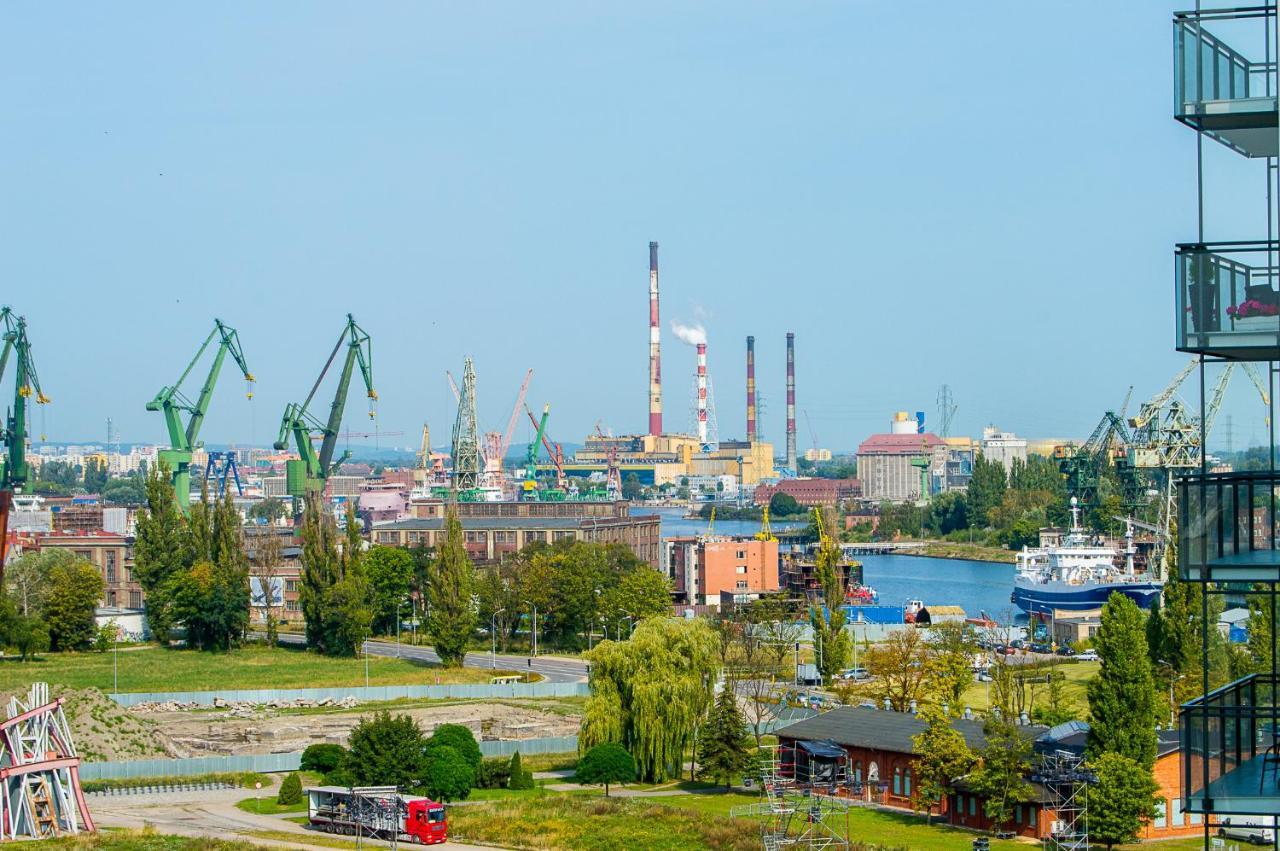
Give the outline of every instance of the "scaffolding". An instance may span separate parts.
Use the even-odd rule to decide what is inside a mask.
[[[794,745],[765,745],[760,747],[761,782],[759,803],[732,809],[731,816],[756,818],[760,823],[762,846],[767,851],[850,849],[848,812],[858,785],[850,778],[847,754],[842,751],[836,758],[816,758]]]
[[[1044,851],[1087,851],[1090,847],[1088,835],[1087,814],[1088,785],[1095,779],[1085,767],[1083,755],[1071,751],[1057,750],[1044,756],[1031,779],[1043,785],[1049,794],[1050,800],[1046,807],[1054,812],[1049,834],[1043,840]]]
[[[33,683],[25,702],[13,696],[7,706],[7,720],[0,722],[0,836],[3,840],[48,838],[95,830],[79,781],[78,770],[80,764],[62,708],[62,698],[50,701],[47,683]]]

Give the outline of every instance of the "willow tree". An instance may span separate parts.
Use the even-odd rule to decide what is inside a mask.
[[[578,743],[582,752],[607,741],[621,744],[635,757],[638,775],[642,782],[660,782],[679,775],[683,757],[692,743],[713,699],[714,685],[719,672],[719,638],[704,621],[653,617],[640,622],[628,642],[603,641],[586,656],[591,663],[590,690]]]

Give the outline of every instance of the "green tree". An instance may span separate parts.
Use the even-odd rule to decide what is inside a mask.
[[[251,506],[247,513],[248,519],[264,521],[269,525],[274,525],[288,513],[284,501],[276,497],[267,497]]]
[[[779,517],[799,514],[802,510],[795,498],[789,494],[777,490],[771,497],[769,503],[770,514]]]
[[[148,475],[146,482],[146,508],[139,512],[136,525],[134,577],[143,589],[147,618],[152,632],[162,645],[167,645],[170,631],[175,622],[171,609],[169,582],[188,568],[195,560],[190,530],[177,504],[167,466],[162,464]]]
[[[474,768],[480,765],[482,756],[479,746],[469,728],[459,724],[443,724],[436,727],[427,743],[428,749],[441,746],[451,747]]]
[[[1054,665],[1047,673],[1046,704],[1042,706],[1033,706],[1031,716],[1035,722],[1050,727],[1077,719],[1077,714],[1066,699],[1065,690],[1066,675]]]
[[[509,777],[508,788],[515,790],[527,790],[535,788],[532,772],[523,768],[519,751],[517,750],[513,755],[510,762],[508,771]]]
[[[703,773],[715,780],[723,782],[726,788],[730,788],[733,776],[746,770],[752,762],[752,741],[735,694],[733,680],[725,683],[712,708],[705,726],[699,733],[697,756]]]
[[[973,680],[973,658],[978,649],[977,637],[973,625],[963,622],[944,622],[929,627],[928,657],[927,668],[932,693],[936,700],[946,705],[952,717],[961,715],[963,695]]]
[[[953,792],[954,780],[969,773],[976,760],[963,735],[952,726],[951,720],[938,706],[927,704],[920,708],[917,717],[926,723],[926,728],[913,737],[913,747],[918,756],[914,769],[919,789],[914,803],[931,818],[934,805]]]
[[[710,704],[718,671],[719,641],[714,631],[703,621],[652,617],[641,622],[627,642],[603,641],[585,656],[591,662],[590,693],[586,705],[578,744],[583,751],[607,742],[619,743],[636,758],[639,778],[647,782],[660,782],[680,772],[682,759],[692,742]]]
[[[826,682],[846,666],[852,649],[848,633],[845,629],[845,590],[842,567],[842,551],[831,537],[823,537],[816,558],[814,576],[821,592],[821,605],[810,607],[810,624],[813,631],[819,672]]]
[[[226,651],[238,645],[248,626],[249,608],[249,569],[242,536],[239,515],[232,502],[231,491],[227,490],[222,499],[211,505],[205,491],[200,501],[191,506],[192,538],[197,562],[188,569],[170,578],[165,591],[170,596],[172,617],[185,626],[188,645],[206,650]]]
[[[968,500],[963,492],[949,491],[936,494],[929,501],[927,521],[930,532],[941,537],[955,531],[968,528],[969,522]]]
[[[340,766],[347,752],[343,746],[335,743],[316,743],[308,746],[301,755],[300,768],[305,771],[309,771],[321,774],[327,774]]]
[[[1134,602],[1120,592],[1113,592],[1103,609],[1093,644],[1101,659],[1101,671],[1088,683],[1087,691],[1091,720],[1087,750],[1088,757],[1096,759],[1105,753],[1117,753],[1128,757],[1149,771],[1154,763],[1157,747],[1155,727],[1157,701],[1146,639],[1143,614]]]
[[[50,572],[55,565],[73,563],[78,559],[70,551],[62,548],[48,548],[37,552],[28,552],[5,566],[4,577],[8,594],[22,615],[38,615],[43,609],[50,585]]]
[[[372,594],[373,619],[372,628],[375,633],[389,635],[395,632],[398,613],[402,610],[407,613],[408,609],[404,604],[407,599],[412,585],[414,563],[408,551],[399,547],[374,546],[365,554],[363,564]]]
[[[83,487],[87,493],[100,494],[107,482],[109,477],[106,465],[95,457],[86,461],[84,468]]]
[[[1213,689],[1225,684],[1231,677],[1227,643],[1216,626],[1223,609],[1221,594],[1205,594],[1203,584],[1182,581],[1177,565],[1177,526],[1170,529],[1170,542],[1165,554],[1165,582],[1160,599],[1148,615],[1146,625],[1147,643],[1158,695],[1164,698],[1172,685],[1175,703],[1180,704],[1200,695],[1202,683],[1201,655],[1201,630],[1207,603],[1209,630],[1209,688]],[[1270,651],[1265,649],[1269,632],[1253,622],[1253,614],[1262,610],[1250,596],[1251,615],[1248,650],[1260,654],[1257,658],[1270,668]]]
[[[582,757],[576,766],[575,779],[581,785],[604,785],[604,796],[609,797],[609,784],[634,782],[636,778],[636,765],[632,755],[618,743],[603,743],[590,748]]]
[[[446,745],[428,749],[425,758],[425,774],[423,786],[430,797],[438,801],[447,802],[467,799],[475,781],[475,770],[469,762],[452,748]]]
[[[636,473],[631,472],[624,477],[622,483],[622,495],[625,500],[636,500],[641,496],[642,490],[642,486],[639,477]]]
[[[875,677],[869,686],[878,704],[888,699],[891,709],[901,712],[908,711],[911,703],[920,701],[927,689],[929,663],[928,650],[922,630],[908,628],[893,631],[881,642],[868,649],[865,655],[866,667]]]
[[[431,609],[427,629],[437,654],[446,667],[457,667],[463,664],[469,642],[476,628],[476,613],[472,601],[475,585],[474,567],[464,547],[461,523],[451,509],[445,520],[445,541],[439,547],[432,567],[428,592]]]
[[[49,575],[50,589],[44,606],[43,617],[48,630],[50,644],[54,650],[81,650],[90,648],[96,634],[95,609],[103,595],[104,583],[98,569],[88,561],[78,560],[71,563],[58,564],[52,568]]]
[[[1155,795],[1159,788],[1150,770],[1130,758],[1118,753],[1103,753],[1091,763],[1097,781],[1088,788],[1088,828],[1090,840],[1103,844],[1108,850],[1119,844],[1125,844],[1135,840],[1143,824],[1156,816]]]
[[[101,490],[101,497],[105,503],[115,505],[142,505],[146,499],[146,493],[144,481],[135,475],[108,480]]]
[[[373,614],[368,583],[362,569],[362,544],[357,523],[352,522],[353,509],[349,510],[346,535],[340,543],[336,524],[331,517],[321,511],[315,500],[309,500],[304,511],[302,532],[303,550],[302,557],[303,567],[299,591],[299,600],[306,624],[307,645],[327,655],[354,656],[369,634]]]
[[[296,772],[290,772],[282,783],[277,796],[277,804],[283,806],[295,805],[302,801],[302,787],[300,779]]]
[[[1000,829],[1011,820],[1015,806],[1031,799],[1033,790],[1026,777],[1031,768],[1032,743],[1006,715],[991,715],[984,723],[986,745],[981,752],[979,766],[969,777],[969,785],[972,792],[984,799],[984,815]]]
[[[971,524],[984,529],[990,524],[990,513],[1003,502],[1007,484],[1004,465],[999,460],[989,460],[979,453],[975,459],[973,472],[966,492]]]
[[[389,711],[383,709],[370,718],[363,718],[352,731],[349,740],[349,748],[343,767],[348,770],[358,785],[391,785],[409,788],[421,785],[425,775],[425,754],[427,741],[416,721],[409,715],[391,715]]]

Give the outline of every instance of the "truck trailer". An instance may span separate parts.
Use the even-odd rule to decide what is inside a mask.
[[[444,843],[447,838],[447,823],[444,805],[426,797],[400,794],[396,787],[354,787],[322,786],[307,789],[309,823],[316,828],[330,833],[365,836],[426,844]]]

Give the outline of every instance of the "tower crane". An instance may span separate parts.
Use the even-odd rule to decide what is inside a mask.
[[[278,450],[287,449],[291,435],[300,459],[286,461],[286,488],[296,505],[300,498],[315,498],[322,494],[330,475],[351,456],[348,450],[337,460],[333,460],[354,367],[358,363],[370,404],[378,399],[373,380],[371,342],[369,335],[357,325],[352,315],[348,314],[346,324],[320,374],[303,403],[291,403],[286,407],[274,447]],[[322,422],[308,409],[327,373],[345,344],[346,352],[335,394],[327,420]],[[313,433],[319,439],[320,447],[318,452],[312,441]],[[371,409],[368,415],[373,419],[376,413]]]
[[[15,356],[14,403],[0,429],[0,442],[6,451],[0,458],[0,587],[3,587],[3,571],[7,542],[7,525],[13,494],[23,490],[30,478],[30,468],[26,458],[26,450],[29,439],[27,407],[31,401],[38,405],[48,404],[51,400],[42,390],[32,355],[31,345],[27,335],[25,318],[12,313],[11,308],[3,307],[0,311],[0,381],[4,376],[11,353]]]
[[[246,396],[252,400],[254,377],[247,365],[236,330],[215,319],[215,326],[206,337],[185,369],[174,384],[163,387],[146,406],[146,410],[163,413],[171,447],[158,452],[160,463],[168,467],[178,506],[184,514],[188,512],[190,499],[190,469],[193,451],[201,447],[199,433],[207,414],[211,399],[226,356],[230,354],[240,369],[247,383]],[[217,346],[211,365],[198,395],[194,402],[182,393],[182,386],[211,345]],[[183,423],[183,415],[188,415],[187,423]]]

